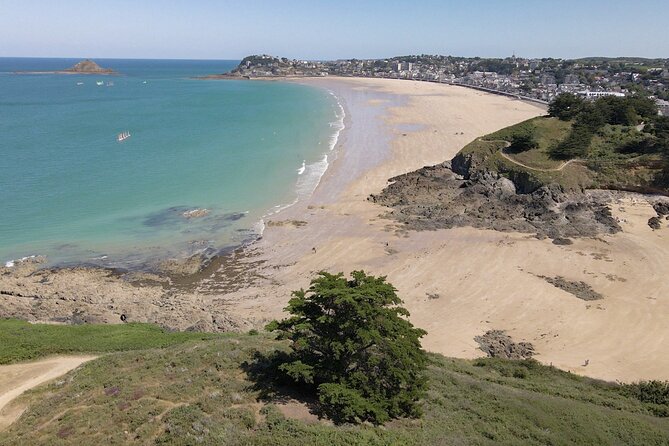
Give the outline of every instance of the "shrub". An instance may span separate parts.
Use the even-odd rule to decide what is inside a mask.
[[[510,144],[508,151],[512,153],[518,153],[527,151],[533,149],[537,148],[539,145],[535,137],[534,133],[528,132],[529,133],[514,134],[511,139]]]

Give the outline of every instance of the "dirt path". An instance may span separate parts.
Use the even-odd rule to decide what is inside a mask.
[[[504,142],[505,146],[500,152],[501,156],[513,163],[520,166],[531,170],[543,172],[551,172],[560,171],[564,169],[568,165],[577,160],[575,159],[571,159],[561,164],[559,167],[555,168],[546,169],[534,167],[525,164],[511,158],[505,151],[506,148],[510,147],[511,144],[505,140],[485,140],[481,138],[477,138],[483,142]]]
[[[0,366],[0,430],[6,428],[22,414],[26,407],[17,404],[11,405],[12,401],[26,391],[46,382],[56,378],[76,368],[86,362],[96,358],[96,356],[64,356],[62,357],[54,357],[44,360],[33,362]]]

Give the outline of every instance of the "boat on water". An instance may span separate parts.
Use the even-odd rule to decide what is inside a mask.
[[[110,81],[111,82],[107,82],[106,85],[107,87],[111,87],[114,86],[114,83]]]
[[[129,138],[130,138],[131,135],[130,132],[126,131],[125,132],[119,133],[117,136],[117,140],[118,142],[122,142]]]
[[[78,82],[75,84],[79,86],[84,85],[84,82]]]
[[[96,85],[99,86],[105,85],[104,84],[104,82],[102,81],[96,81]]]

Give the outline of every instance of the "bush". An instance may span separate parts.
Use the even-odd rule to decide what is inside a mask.
[[[406,319],[408,312],[399,305],[403,302],[396,294],[396,289],[382,277],[367,276],[363,271],[353,271],[351,280],[347,280],[342,273],[335,275],[321,271],[308,290],[295,291],[286,309],[292,316],[287,319],[269,324],[266,329],[279,332],[279,338],[292,340],[292,352],[278,368],[293,383],[310,390],[318,396],[324,412],[336,423],[369,421],[378,425],[392,418],[421,415],[417,403],[422,396],[426,385],[424,373],[428,356],[421,348],[419,340],[426,332],[416,328]]]
[[[537,148],[539,145],[535,137],[534,133],[529,132],[525,133],[517,134],[513,135],[510,142],[510,146],[508,147],[508,151],[512,153],[518,153],[527,151],[533,149]]]

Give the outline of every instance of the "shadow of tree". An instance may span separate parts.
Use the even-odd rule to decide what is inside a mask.
[[[324,418],[324,411],[316,396],[316,388],[308,385],[298,385],[279,369],[280,365],[290,360],[290,354],[283,351],[264,352],[256,351],[252,361],[245,361],[242,365],[242,369],[252,383],[249,390],[258,392],[258,398],[262,401],[279,405],[284,405],[292,401],[297,401],[305,405],[311,414]]]

